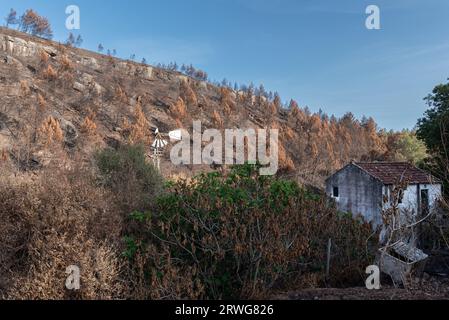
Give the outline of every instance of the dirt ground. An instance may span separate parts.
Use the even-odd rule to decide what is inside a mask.
[[[339,289],[337,288],[331,288],[309,289],[280,294],[273,298],[280,300],[449,300],[449,279],[434,277],[425,274],[423,279],[413,279],[407,288],[397,288],[390,284],[382,286],[380,290],[369,290],[363,287]]]

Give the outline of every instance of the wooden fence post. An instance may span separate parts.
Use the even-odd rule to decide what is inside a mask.
[[[331,254],[332,240],[330,237],[328,241],[327,252],[327,256],[326,273],[326,278],[328,281],[330,274],[330,266]]]

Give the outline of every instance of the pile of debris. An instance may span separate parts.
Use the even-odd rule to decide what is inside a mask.
[[[378,264],[384,273],[390,276],[395,285],[402,284],[405,288],[409,284],[412,276],[422,277],[428,256],[423,251],[410,244],[400,241],[399,241],[389,247],[389,251],[384,248],[379,249]]]

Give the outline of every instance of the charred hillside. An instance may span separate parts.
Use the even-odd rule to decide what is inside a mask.
[[[321,113],[315,115],[292,100],[287,108],[283,105],[279,96],[269,97],[249,87],[245,90],[237,91],[225,86],[219,86],[187,76],[181,73],[121,59],[76,48],[0,27],[0,151],[3,159],[10,158],[22,170],[33,170],[51,165],[81,161],[88,162],[93,151],[109,146],[113,147],[126,142],[150,144],[153,137],[149,127],[157,127],[164,131],[183,127],[189,130],[193,120],[201,120],[204,128],[278,128],[280,132],[280,165],[284,172],[294,176],[305,182],[320,185],[324,177],[350,160],[371,160],[385,157],[386,148],[385,143],[378,133],[374,119],[358,121],[349,113],[340,119]],[[194,171],[208,168],[170,166],[167,153],[161,167],[165,175],[185,174],[190,175]]]

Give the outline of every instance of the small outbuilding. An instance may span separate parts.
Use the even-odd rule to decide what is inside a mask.
[[[374,227],[382,226],[382,212],[389,203],[384,200],[390,198],[394,186],[405,182],[407,187],[402,191],[399,201],[399,208],[416,218],[425,216],[435,208],[438,201],[442,194],[442,187],[441,182],[430,174],[408,163],[400,162],[352,162],[338,171],[326,180],[326,193],[335,200],[340,211],[351,213],[355,216],[360,215],[368,222],[372,223]]]

